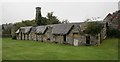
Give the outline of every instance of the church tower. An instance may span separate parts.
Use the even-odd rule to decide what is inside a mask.
[[[35,21],[37,25],[41,25],[41,17],[42,19],[41,12],[41,7],[36,7],[36,14]]]

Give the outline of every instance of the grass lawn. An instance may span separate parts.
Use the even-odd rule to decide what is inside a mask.
[[[118,39],[112,38],[113,39],[108,39],[104,40],[104,42],[99,46],[78,46],[78,47],[67,45],[61,44],[57,44],[53,43],[43,42],[23,40],[13,40],[10,38],[3,38],[3,47],[2,45],[3,50],[1,51],[3,51],[2,55],[3,53],[2,59],[5,60],[118,60]]]
[[[0,38],[0,62],[2,59],[2,38]]]

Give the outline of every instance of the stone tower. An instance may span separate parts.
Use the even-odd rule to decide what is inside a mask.
[[[41,7],[36,7],[36,15],[35,20],[37,25],[41,25],[41,16],[42,18],[41,13]]]

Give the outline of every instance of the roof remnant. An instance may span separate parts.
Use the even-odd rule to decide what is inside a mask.
[[[36,29],[35,33],[42,34],[44,34],[47,28],[47,26],[37,26]]]
[[[32,33],[34,33],[36,31],[36,27],[32,27],[30,31]]]
[[[15,32],[18,33],[17,31],[18,31],[25,34],[25,33],[29,33],[30,29],[32,28],[32,26],[29,26],[25,27],[20,27],[20,29],[19,29]]]
[[[73,24],[57,24],[53,25],[52,33],[54,34],[58,34],[63,35],[68,34],[69,30],[72,28]]]

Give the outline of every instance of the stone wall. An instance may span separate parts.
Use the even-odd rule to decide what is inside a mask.
[[[31,39],[29,40],[36,40],[36,34],[34,33],[30,33]]]
[[[32,34],[30,32],[29,36],[29,40],[32,40]]]
[[[23,33],[22,34],[22,40],[24,40],[24,36],[25,37]]]
[[[67,35],[66,38],[66,43],[73,45],[73,40],[74,42],[73,38],[73,34],[71,33]]]
[[[80,45],[85,45],[86,43],[86,36],[82,35],[80,35],[79,41],[80,39],[79,44]]]
[[[90,44],[93,45],[97,44],[98,40],[98,39],[97,35],[94,36],[90,35]]]
[[[74,45],[74,40],[78,40],[78,45],[82,45],[85,44],[86,40],[85,36],[81,35],[79,32],[79,27],[78,26],[74,26],[70,32],[67,36],[66,39],[68,40],[66,42],[69,44]]]
[[[62,35],[58,35],[56,36],[55,37],[55,42],[59,43],[63,43],[64,40]]]
[[[25,34],[25,40],[28,40],[28,36],[29,35]]]
[[[43,36],[42,34],[43,41],[46,42],[48,38],[46,34],[44,34]]]
[[[52,38],[53,40],[52,28],[53,27],[48,27],[48,28],[45,33],[44,36],[45,34],[46,40],[46,41],[53,42]]]
[[[37,41],[42,41],[42,35],[38,34],[36,36],[37,40],[36,38]]]

